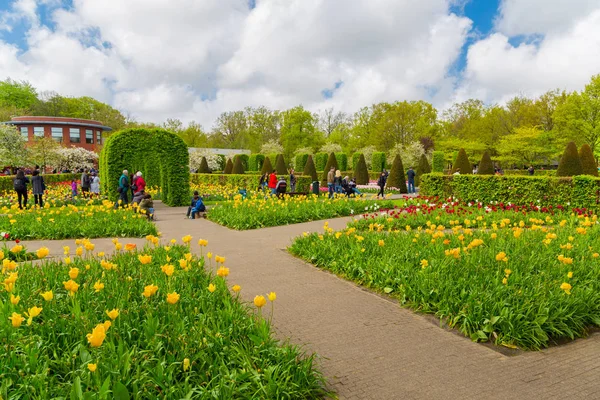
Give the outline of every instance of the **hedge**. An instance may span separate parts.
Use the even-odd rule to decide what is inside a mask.
[[[362,154],[357,152],[352,154],[352,169],[354,172],[357,168],[358,163]],[[363,156],[364,158],[364,155]]]
[[[503,171],[504,175],[515,176],[527,176],[529,175],[528,170],[524,169],[520,169],[518,170],[505,170]],[[534,172],[534,176],[556,176],[556,170],[548,169],[540,170],[542,169],[535,169]]]
[[[445,161],[445,156],[444,152],[440,151],[434,151],[433,153],[432,170],[433,172],[437,172],[442,173],[444,172],[446,162]]]
[[[373,152],[372,157],[372,171],[375,172],[382,172],[386,167],[386,156],[384,152]]]
[[[81,177],[81,173],[67,173],[63,174],[43,174],[44,181],[46,185],[48,185],[63,182],[70,182],[74,179],[77,181],[79,181]],[[14,190],[13,180],[15,177],[15,175],[11,175],[7,176],[0,176],[0,192],[8,192]],[[28,190],[31,190],[31,185],[32,184],[28,185]],[[31,179],[31,175],[27,176]]]
[[[319,152],[320,153],[316,153],[314,159],[316,170],[320,172],[324,171],[326,166],[329,155],[327,153]]]
[[[348,169],[348,158],[346,154],[341,152],[339,153],[335,153],[335,156],[338,164],[338,168],[342,171],[344,171]]]
[[[262,175],[256,174],[245,174],[241,175],[231,174],[226,175],[216,174],[190,174],[191,183],[198,184],[223,185],[230,185],[250,190],[254,190],[258,188],[260,177]],[[312,181],[311,177],[302,175],[296,175],[297,180],[296,189],[299,192],[310,192],[310,185]]]
[[[157,186],[161,189],[163,203],[172,206],[178,206],[187,204],[189,200],[190,183],[189,174],[189,154],[186,144],[179,136],[160,128],[138,128],[119,131],[106,138],[100,157],[100,173],[103,192],[110,198],[116,199],[118,195],[118,182],[123,170],[134,171],[142,171],[148,187]]]
[[[525,176],[454,175],[443,175],[436,172],[422,177],[421,184],[421,194],[427,196],[438,196],[442,198],[448,198],[452,196],[467,202],[480,202],[487,204],[493,201],[522,205],[534,204],[542,206],[553,206],[560,205],[566,208],[576,207],[597,209],[600,199],[600,178],[588,176],[563,177]]]
[[[241,160],[244,171],[248,171],[249,157],[247,154],[237,154],[239,155],[235,155],[233,161],[235,167],[235,162],[239,157]]]
[[[265,156],[261,154],[253,154],[249,156],[248,161],[248,167],[247,171],[253,172],[257,172],[260,171],[264,162]]]
[[[297,154],[295,157],[295,167],[294,169],[298,171],[303,171],[305,168],[308,158],[309,154],[305,153],[300,153],[302,154]]]

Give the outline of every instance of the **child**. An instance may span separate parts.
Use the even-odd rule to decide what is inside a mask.
[[[154,211],[153,201],[150,194],[145,194],[139,205],[139,208],[141,212],[145,213],[148,217],[149,219],[153,219]]]
[[[197,198],[194,206],[191,210],[191,214],[190,218],[195,220],[195,216],[200,213],[206,211],[206,208],[203,202],[201,197],[197,196],[199,197]]]
[[[72,195],[72,199],[73,199],[78,195],[77,188],[77,183],[75,179],[72,179],[71,183]]]
[[[196,203],[200,197],[198,191],[194,191],[193,194],[193,196],[191,200],[191,204],[188,208],[186,216],[186,218],[191,218],[191,212],[194,207],[195,207]]]

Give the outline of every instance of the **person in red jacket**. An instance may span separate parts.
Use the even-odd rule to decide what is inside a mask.
[[[269,177],[268,187],[271,189],[271,193],[275,195],[276,193],[276,188],[278,180],[276,174],[276,170],[273,170]]]
[[[136,189],[135,191],[138,192],[144,191],[146,186],[146,183],[143,177],[142,178],[142,174],[139,170],[136,175],[135,183]]]

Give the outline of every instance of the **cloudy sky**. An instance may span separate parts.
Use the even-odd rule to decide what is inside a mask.
[[[535,96],[555,87],[570,90],[581,89],[593,74],[600,73],[600,0],[0,0],[0,79],[10,78],[28,81],[41,91],[53,91],[72,96],[91,96],[115,106],[140,121],[163,122],[167,117],[200,122],[207,129],[221,112],[261,105],[280,110],[301,104],[315,112],[330,107],[351,112],[374,102],[425,99],[441,109],[455,102],[475,97],[490,103],[501,102],[517,94]]]

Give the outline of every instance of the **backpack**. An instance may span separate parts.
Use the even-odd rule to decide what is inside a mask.
[[[17,191],[23,191],[26,189],[25,185],[24,180],[20,179],[15,179],[14,182],[14,189]]]

